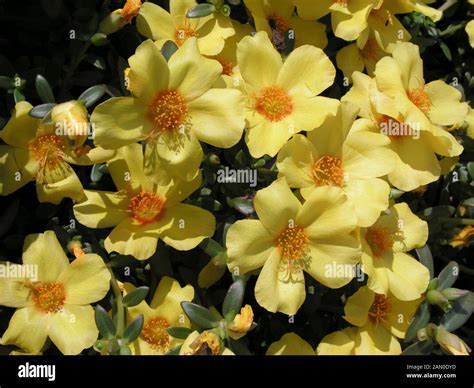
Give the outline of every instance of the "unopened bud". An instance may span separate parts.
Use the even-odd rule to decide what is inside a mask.
[[[442,293],[447,299],[449,301],[454,301],[460,298],[461,297],[466,295],[470,293],[470,291],[466,290],[459,289],[455,288],[448,288],[444,290],[443,289]]]

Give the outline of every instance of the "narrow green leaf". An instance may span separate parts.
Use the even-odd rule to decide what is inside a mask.
[[[149,287],[143,286],[137,288],[128,294],[123,298],[123,304],[127,307],[132,307],[137,305],[143,301],[146,297],[148,293],[149,289]]]
[[[451,303],[452,309],[442,317],[440,323],[447,331],[451,332],[459,328],[465,324],[470,317],[474,311],[474,293],[471,293]]]
[[[174,53],[178,50],[178,47],[174,41],[169,40],[165,42],[161,50],[162,55],[163,55],[167,62],[168,61]]]
[[[188,11],[186,15],[187,18],[198,18],[208,16],[215,12],[216,8],[213,4],[205,3],[201,4],[199,4],[195,6]]]
[[[439,45],[445,56],[449,61],[452,61],[452,56],[451,51],[447,45],[443,42],[442,41],[438,41]]]
[[[112,339],[115,335],[116,329],[112,320],[103,307],[98,304],[95,308],[95,319],[96,325],[100,333],[103,338]]]
[[[193,303],[189,302],[181,302],[182,309],[191,321],[203,329],[208,329],[216,327],[218,323],[215,318],[209,310],[203,307]]]
[[[402,353],[402,355],[429,355],[432,351],[434,348],[434,342],[430,339],[429,339],[425,341],[419,341],[407,347]]]
[[[172,356],[179,355],[180,349],[181,351],[182,344],[181,344],[174,347],[164,354],[164,355],[168,356]]]
[[[36,91],[42,102],[46,104],[49,103],[55,103],[55,98],[50,85],[46,78],[39,74],[36,77],[35,81],[35,85]]]
[[[100,170],[100,164],[94,164],[91,170],[90,178],[91,176],[91,181],[95,183],[99,182],[102,178],[103,175],[101,171]]]
[[[227,201],[229,206],[233,208],[245,216],[249,216],[253,214],[255,211],[252,199],[244,197],[236,197],[238,198],[228,199]]]
[[[417,311],[411,323],[406,332],[405,337],[405,342],[410,342],[415,339],[418,331],[423,328],[429,323],[430,319],[430,309],[429,304],[425,301],[419,306]]]
[[[48,103],[44,104],[38,105],[34,107],[28,112],[29,116],[36,118],[42,119],[46,117],[51,110],[53,109],[56,104],[52,103]]]
[[[227,293],[223,303],[223,308],[222,312],[225,318],[232,313],[234,315],[240,311],[242,305],[245,292],[245,283],[243,279],[239,279],[233,283],[230,287]]]
[[[13,94],[15,102],[16,103],[23,101],[25,101],[25,97],[24,96],[20,90],[21,89],[15,88]]]
[[[175,338],[180,339],[186,339],[192,332],[192,330],[188,328],[184,327],[169,327],[169,328],[165,330],[167,331],[169,335]]]
[[[216,255],[220,254],[225,251],[225,247],[224,249],[219,243],[214,240],[210,238],[201,243],[199,246],[205,253],[211,257],[218,256]]]
[[[144,322],[144,317],[141,313],[140,315],[136,316],[124,331],[123,338],[127,343],[130,343],[136,340],[140,334],[142,330]]]
[[[106,91],[106,86],[102,84],[98,85],[95,85],[89,88],[82,93],[78,98],[78,100],[83,102],[86,107],[89,107],[95,104],[95,103],[102,98]]]
[[[434,276],[434,268],[433,257],[430,249],[428,245],[424,245],[423,247],[415,249],[418,257],[420,261],[424,266],[428,268],[430,274],[430,278],[431,280]]]
[[[437,290],[443,290],[452,286],[455,282],[459,274],[459,265],[454,261],[450,261],[446,266],[440,273],[438,277],[438,283]]]

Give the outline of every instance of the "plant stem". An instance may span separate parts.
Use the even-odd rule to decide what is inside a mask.
[[[108,268],[111,275],[111,284],[115,299],[117,310],[117,337],[122,339],[124,330],[124,322],[125,318],[123,300],[122,293],[119,287],[116,279],[112,269],[109,266]]]

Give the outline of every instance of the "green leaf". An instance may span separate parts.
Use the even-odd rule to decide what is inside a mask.
[[[53,109],[56,104],[52,103],[48,103],[44,104],[38,105],[34,107],[28,112],[29,116],[36,118],[42,119],[47,116],[49,112]]]
[[[465,324],[470,317],[474,311],[474,293],[471,293],[451,303],[452,309],[442,317],[440,323],[447,331],[451,332],[459,328]]]
[[[474,180],[474,162],[469,162],[467,165],[467,169],[472,180],[473,178]]]
[[[182,309],[191,321],[203,329],[210,329],[216,327],[218,324],[211,312],[206,308],[190,302],[181,302]]]
[[[0,88],[3,89],[7,89],[7,90],[12,88],[13,86],[13,82],[11,78],[4,76],[0,76]]]
[[[430,249],[428,245],[424,245],[423,247],[415,249],[418,257],[420,261],[424,266],[428,268],[430,274],[430,278],[431,280],[434,276],[434,268],[433,257]]]
[[[103,174],[100,170],[100,164],[96,164],[92,167],[90,175],[91,181],[95,183],[99,182],[102,178]]]
[[[433,350],[435,345],[433,341],[430,339],[425,340],[427,341],[419,341],[407,347],[402,353],[402,355],[429,355],[432,351]]]
[[[437,290],[443,290],[452,286],[455,282],[459,274],[459,266],[456,261],[452,261],[447,264],[447,265],[440,273],[438,277],[438,283]]]
[[[171,336],[178,339],[186,339],[192,332],[192,330],[188,328],[184,327],[170,327],[166,329],[166,330],[170,336]]]
[[[195,6],[188,11],[186,15],[187,18],[198,18],[208,16],[215,12],[216,8],[213,4],[203,3],[204,4],[199,4]]]
[[[429,304],[425,301],[419,306],[417,311],[411,323],[406,332],[405,337],[405,342],[410,342],[416,338],[418,330],[422,329],[429,323],[430,319],[430,309]]]
[[[243,197],[238,197],[236,198],[227,200],[229,206],[233,208],[245,216],[249,216],[255,213],[255,210],[253,204],[253,200],[249,198]]]
[[[96,325],[100,333],[103,338],[112,339],[115,335],[116,329],[112,320],[103,307],[98,304],[95,308],[95,319]]]
[[[127,307],[132,307],[137,305],[143,301],[146,297],[148,293],[149,289],[149,287],[143,286],[137,288],[131,292],[126,295],[123,299],[123,304]]]
[[[439,41],[439,45],[445,56],[449,61],[452,61],[452,56],[451,51],[447,45],[444,42],[440,41]]]
[[[127,343],[130,343],[136,340],[140,334],[142,330],[144,323],[144,317],[141,313],[140,315],[136,316],[124,331],[123,338]]]
[[[83,102],[86,107],[89,107],[95,104],[96,102],[102,98],[106,91],[106,86],[102,84],[100,85],[95,85],[89,88],[82,93],[78,98],[79,101]]]
[[[23,101],[25,101],[25,97],[24,96],[20,90],[21,89],[15,88],[13,94],[15,102],[16,103]]]
[[[174,41],[170,40],[169,40],[165,42],[161,50],[162,55],[163,55],[167,62],[169,60],[174,53],[178,50],[178,47]]]
[[[36,77],[35,81],[35,85],[36,91],[42,102],[46,104],[49,103],[55,103],[55,98],[50,85],[48,81],[42,75],[38,74]]]
[[[226,319],[230,313],[234,315],[240,311],[242,305],[245,292],[245,282],[243,279],[239,279],[233,283],[230,287],[227,293],[223,303],[223,314]]]
[[[214,240],[210,238],[201,243],[199,246],[208,256],[213,257],[224,252],[226,250],[219,243]]]

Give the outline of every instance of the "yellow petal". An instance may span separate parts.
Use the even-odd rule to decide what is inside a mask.
[[[36,265],[38,269],[38,280],[42,282],[53,282],[57,280],[59,276],[69,265],[69,261],[54,232],[52,231],[47,231],[40,234],[29,234],[25,239],[23,249],[23,264]]]
[[[190,38],[177,50],[169,60],[170,75],[169,88],[172,90],[177,90],[185,97],[187,101],[191,101],[200,96],[212,88],[222,71],[222,67],[217,61],[209,59],[203,56],[199,51],[196,38]]]
[[[319,19],[326,15],[330,12],[329,7],[335,2],[332,0],[320,0],[316,1],[308,0],[294,0],[297,8],[298,14],[303,19],[311,21]]]
[[[107,165],[109,172],[116,187],[120,190],[130,186],[139,186],[147,181],[144,172],[143,148],[141,144],[133,143],[118,149],[114,158],[108,161]]]
[[[129,199],[122,194],[107,192],[92,191],[84,190],[87,200],[75,205],[73,209],[75,216],[80,223],[91,228],[105,228],[117,225],[129,215],[127,211]]]
[[[188,285],[184,287],[181,287],[178,281],[166,276],[161,279],[156,290],[152,301],[150,307],[154,309],[172,324],[174,325],[179,323],[180,316],[184,314],[181,307],[181,301],[191,302],[194,297],[194,290],[192,286]]]
[[[304,20],[297,16],[292,16],[289,22],[290,29],[293,29],[294,33],[295,43],[295,47],[299,47],[303,45],[309,45],[317,47],[323,49],[327,47],[328,41],[325,30],[326,30],[325,24],[317,22]]]
[[[36,134],[40,120],[29,116],[28,113],[33,107],[31,104],[25,101],[21,101],[16,104],[10,119],[0,133],[0,138],[6,143],[13,146],[28,149],[28,143]]]
[[[296,217],[296,223],[301,226],[304,227],[310,239],[314,240],[337,236],[349,233],[355,229],[357,222],[357,218],[354,213],[352,205],[347,201],[347,197],[343,191],[337,187],[324,186],[316,188],[307,199]]]
[[[260,306],[271,312],[281,312],[285,314],[292,315],[296,313],[303,303],[306,295],[305,290],[305,285],[303,273],[301,270],[296,273],[292,273],[292,279],[288,281],[280,279],[281,273],[280,264],[281,258],[280,253],[275,249],[265,263],[255,285],[255,297]]]
[[[468,22],[466,26],[466,31],[468,35],[470,44],[474,49],[474,20],[472,20]]]
[[[358,226],[367,227],[373,224],[377,219],[382,211],[384,211],[389,205],[390,186],[386,182],[381,179],[374,178],[372,179],[348,179],[345,189],[348,199],[352,204],[357,215],[358,219]]]
[[[193,179],[189,181],[185,181],[178,179],[171,180],[167,186],[159,186],[157,192],[160,196],[161,195],[166,198],[165,208],[170,208],[180,203],[187,198],[201,186],[202,180],[202,175],[199,170]]]
[[[75,172],[74,172],[70,166],[65,163],[63,164],[69,168],[67,174],[64,178],[53,183],[42,183],[37,182],[36,187],[37,196],[40,202],[48,202],[58,204],[62,201],[63,198],[71,198],[76,201],[80,201],[85,199],[84,191],[81,183]]]
[[[352,80],[352,75],[354,71],[363,72],[365,65],[364,60],[359,49],[356,44],[351,44],[344,47],[337,52],[336,59],[337,67],[342,70],[344,75],[349,81]]]
[[[280,338],[280,340],[271,344],[266,352],[266,355],[282,355],[286,356],[297,355],[316,355],[310,344],[294,333],[287,333]]]
[[[219,54],[223,49],[225,44],[226,39],[234,35],[235,31],[232,25],[232,20],[228,17],[223,15],[219,12],[216,12],[209,16],[207,21],[203,21],[207,18],[200,18],[204,23],[196,28],[196,32],[198,36],[198,44],[200,52],[204,55],[209,55],[211,56]]]
[[[21,275],[25,275],[29,274],[34,275],[34,269],[32,268],[25,267],[21,265],[8,262],[0,262],[0,267],[2,270],[2,275],[0,278],[0,305],[4,306],[17,308],[24,307],[30,304],[29,296],[31,291],[23,282],[27,280]],[[19,276],[12,276],[12,274],[16,274]],[[30,279],[33,281],[36,279]]]
[[[5,145],[0,145],[0,175],[2,178],[0,181],[0,195],[9,195],[33,180],[39,165],[30,159],[29,151],[27,150]]]
[[[306,45],[297,48],[291,53],[284,63],[278,75],[277,84],[290,92],[294,89],[305,87],[309,88],[314,95],[320,94],[326,89],[333,84],[336,72],[334,66],[330,60],[322,50],[316,47]]]
[[[102,258],[95,254],[86,254],[75,259],[59,277],[58,282],[64,284],[66,291],[65,304],[84,305],[96,302],[102,299],[106,294],[110,287],[110,274],[106,267]]]
[[[422,220],[414,214],[406,203],[398,203],[391,208],[390,210],[397,219],[397,225],[402,235],[402,240],[395,240],[393,248],[394,252],[407,252],[413,250],[413,249],[422,247],[426,242],[428,238],[428,226],[426,222]]]
[[[284,121],[275,122],[263,121],[259,124],[247,129],[246,135],[245,139],[251,155],[255,158],[259,158],[265,155],[275,156],[281,148],[291,137],[294,134],[299,131],[294,126]]]
[[[190,103],[189,108],[192,119],[192,129],[198,139],[201,141],[220,148],[228,148],[238,143],[242,136],[245,125],[244,106],[244,100],[240,91],[227,89],[211,89]]]
[[[393,46],[392,56],[399,65],[401,72],[403,84],[406,90],[413,90],[418,89],[424,86],[423,62],[419,53],[419,47],[411,43],[405,43],[399,43]]]
[[[339,101],[335,99],[319,96],[312,96],[312,92],[307,89],[301,89],[293,91],[294,110],[286,120],[289,122],[290,134],[305,131],[311,131],[316,128],[320,127],[323,122],[328,118],[334,116],[337,112],[339,105]]]
[[[91,116],[91,122],[94,124],[95,132],[94,142],[96,146],[102,147],[108,149],[116,149],[143,139],[150,130],[152,126],[151,122],[146,117],[146,106],[142,104],[139,100],[131,97],[113,97],[97,106]]]
[[[137,28],[140,34],[144,35],[145,37],[157,40],[165,38],[173,41],[175,37],[174,35],[176,30],[171,15],[165,10],[154,3],[144,2],[141,7],[138,15],[136,19],[137,24]]]
[[[367,286],[362,287],[351,296],[348,299],[344,309],[344,319],[355,326],[361,327],[365,325],[368,321],[368,314],[374,300],[375,293],[368,288]]]
[[[36,309],[31,307],[27,307],[18,310],[13,314],[7,329],[4,333],[1,341],[2,345],[15,345],[29,353],[37,353],[41,351],[47,339],[51,315],[43,314]]]
[[[251,37],[250,36],[243,38],[237,46],[237,57],[240,70],[245,83],[253,90],[258,90],[264,87],[274,85],[282,66],[282,58],[274,48],[266,33],[262,31]],[[265,67],[260,65],[265,62]]]
[[[212,236],[215,231],[215,217],[208,211],[195,206],[184,204],[178,204],[166,210],[163,221],[172,220],[171,226],[163,231],[161,238],[169,245],[178,250],[189,250],[195,248],[204,239]]]
[[[134,224],[131,218],[126,218],[115,227],[104,242],[104,246],[109,253],[115,251],[124,255],[131,255],[140,260],[145,260],[152,256],[155,253],[159,235],[159,229],[156,223],[145,225],[138,225]]]
[[[450,126],[464,121],[468,112],[469,107],[467,103],[461,102],[462,95],[460,91],[441,80],[437,80],[429,83],[426,85],[424,90],[427,94],[431,103],[431,105],[428,116],[433,123],[442,126]]]
[[[399,355],[401,352],[401,346],[397,339],[393,336],[381,325],[376,326],[368,325],[366,327],[359,329],[355,344],[355,355]]]
[[[311,170],[313,162],[318,159],[318,154],[313,144],[304,136],[297,134],[288,143],[283,146],[278,155],[277,162],[277,167],[280,175],[285,177],[290,187],[300,188],[312,186],[314,183],[311,177]]]
[[[317,348],[317,355],[349,355],[353,354],[355,344],[354,339],[357,331],[353,328],[348,328],[335,332],[325,336],[321,341]]]
[[[260,220],[267,230],[276,235],[289,226],[289,224],[294,223],[301,208],[301,204],[291,191],[285,179],[280,178],[267,187],[257,192],[254,199],[254,206],[257,214]]]
[[[263,266],[265,262],[275,248],[273,242],[274,238],[262,224],[259,220],[239,220],[230,227],[227,233],[226,242],[228,258],[227,264],[230,271],[234,273],[237,270],[239,274],[244,274],[250,272]]]
[[[350,41],[356,40],[360,35],[368,26],[367,19],[370,12],[373,7],[372,2],[363,1],[359,1],[351,13],[347,14],[340,12],[332,12],[331,17],[334,34],[338,37],[345,40]]]
[[[65,305],[61,312],[57,313],[52,316],[49,334],[52,341],[64,355],[77,355],[83,350],[92,347],[98,337],[98,330],[95,323],[94,316],[94,309],[89,305],[85,306]]]

